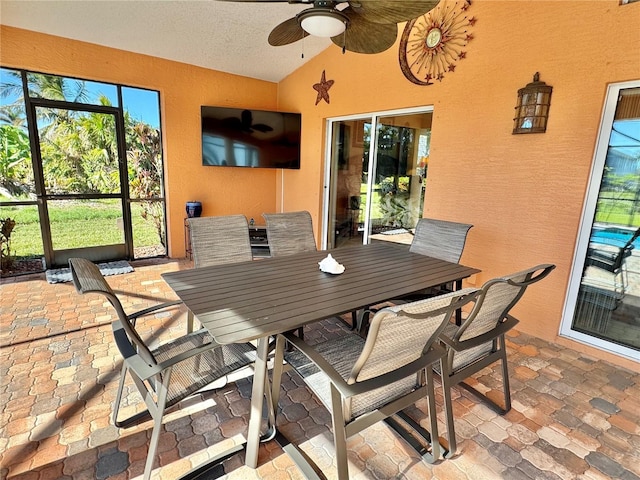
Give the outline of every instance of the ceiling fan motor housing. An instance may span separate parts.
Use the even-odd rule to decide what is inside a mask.
[[[303,4],[309,6],[294,17],[288,19],[279,24],[270,32],[268,40],[270,45],[277,46],[287,45],[303,39],[307,36],[330,37],[332,42],[344,51],[366,54],[375,54],[385,51],[395,43],[398,33],[397,23],[407,21],[424,14],[435,7],[441,0],[285,0],[230,0],[238,1],[287,2],[293,4]]]
[[[345,31],[349,23],[349,18],[344,14],[334,8],[336,3],[332,1],[315,1],[313,7],[302,11],[295,16],[299,24],[308,34],[321,37],[332,37],[339,35]]]

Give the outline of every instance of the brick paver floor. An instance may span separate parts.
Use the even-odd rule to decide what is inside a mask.
[[[376,425],[348,440],[350,471],[355,479],[586,479],[640,479],[640,375],[566,348],[514,331],[508,337],[513,409],[500,417],[463,389],[454,389],[454,405],[459,451],[455,457],[429,466],[385,424]],[[1,280],[0,291],[0,478],[27,480],[64,479],[124,480],[141,477],[151,430],[151,421],[123,430],[113,426],[110,416],[122,364],[111,334],[112,310],[98,295],[78,295],[70,283],[48,284],[41,274]],[[173,480],[238,440],[247,428],[251,386],[250,375],[201,395],[204,402],[191,402],[166,417],[153,478]],[[336,478],[329,414],[295,374],[285,374],[278,427],[316,461],[329,479]],[[135,273],[106,277],[130,312],[160,301],[176,298],[160,277],[162,272],[191,267],[186,261],[133,262]],[[300,479],[301,473],[276,442],[261,444],[258,470],[245,468],[241,454],[225,462],[228,479]],[[186,313],[182,308],[140,322],[142,335],[155,341],[185,332]],[[334,318],[305,328],[308,342],[339,333],[345,324]],[[498,372],[488,368],[473,379],[474,386],[492,395],[500,388]],[[420,401],[408,412],[426,426],[428,411],[426,401]],[[135,411],[136,392],[131,388],[126,399],[132,404],[124,410]],[[437,399],[441,431],[445,434],[439,385]]]

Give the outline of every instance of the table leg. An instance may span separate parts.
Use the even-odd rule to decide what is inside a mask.
[[[260,440],[263,406],[263,402],[267,380],[267,361],[269,342],[269,337],[263,337],[258,339],[257,346],[257,355],[254,368],[253,384],[252,389],[250,417],[247,438],[245,464],[249,467],[255,469],[258,464],[258,453]]]
[[[455,322],[458,327],[462,324],[462,311],[461,309],[457,309],[455,313]],[[457,291],[462,289],[462,280],[460,279],[455,281],[455,290]]]

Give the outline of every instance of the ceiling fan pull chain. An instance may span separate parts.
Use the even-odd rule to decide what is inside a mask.
[[[345,30],[343,33],[343,42],[342,53],[345,54],[346,52],[346,27]]]

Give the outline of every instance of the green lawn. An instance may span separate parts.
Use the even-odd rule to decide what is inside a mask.
[[[124,235],[120,225],[122,214],[118,200],[74,201],[50,202],[49,212],[54,249],[64,249],[124,243]],[[37,206],[16,206],[14,207],[2,207],[0,217],[5,218],[10,217],[17,222],[11,236],[11,252],[17,257],[43,256],[43,250]],[[135,247],[158,245],[160,242],[152,221],[141,218],[141,204],[133,203],[131,206]]]

